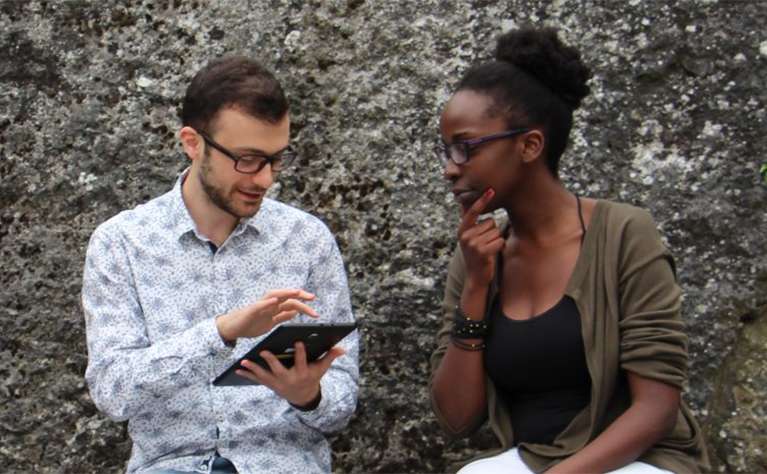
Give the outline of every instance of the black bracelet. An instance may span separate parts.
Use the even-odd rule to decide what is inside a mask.
[[[475,320],[470,318],[461,310],[460,306],[456,305],[454,313],[454,324],[451,332],[452,338],[465,339],[482,339],[486,337],[488,332],[488,326],[485,320]]]
[[[485,349],[487,345],[483,342],[477,343],[468,343],[452,336],[451,341],[457,348],[467,351],[480,351]]]

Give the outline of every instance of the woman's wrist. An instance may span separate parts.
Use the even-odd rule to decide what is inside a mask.
[[[464,285],[459,306],[460,311],[468,318],[474,320],[483,320],[485,305],[489,289],[488,285],[476,283],[467,280]]]
[[[476,278],[469,276],[467,276],[464,281],[464,292],[468,290],[472,292],[486,292],[488,289],[492,280],[486,281],[481,278]]]

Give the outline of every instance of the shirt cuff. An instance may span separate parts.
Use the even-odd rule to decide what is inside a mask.
[[[321,384],[320,389],[314,399],[309,402],[306,406],[297,405],[289,402],[292,407],[300,411],[305,412],[313,411],[318,407],[322,400],[322,395]]]
[[[231,353],[235,347],[236,343],[226,344],[219,332],[216,323],[216,318],[214,317],[200,323],[198,336],[200,341],[202,341],[201,347],[204,347],[207,351],[209,355],[215,355],[219,353]]]
[[[331,403],[330,398],[330,394],[324,384],[320,383],[320,397],[319,404],[313,409],[307,410],[303,410],[291,404],[292,407],[298,411],[298,417],[302,419],[306,422],[310,422],[320,419],[327,410]]]

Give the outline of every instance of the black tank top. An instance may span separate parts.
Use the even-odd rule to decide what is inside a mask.
[[[504,315],[497,298],[493,305],[490,334],[486,341],[485,366],[498,391],[499,396],[507,405],[511,418],[515,444],[522,442],[551,444],[556,437],[590,401],[591,380],[586,363],[581,331],[580,316],[574,301],[566,295],[555,306],[543,313],[528,320],[513,320]]]
[[[498,294],[492,303],[490,322],[490,332],[487,338],[484,358],[486,371],[497,388],[498,394],[508,407],[511,418],[515,444],[523,442],[542,444],[551,444],[558,434],[562,432],[577,414],[587,406],[590,400],[591,381],[586,362],[581,330],[580,314],[573,299],[565,295],[556,305],[543,313],[527,320],[512,320],[503,313]],[[585,229],[578,198],[578,210],[584,235]]]

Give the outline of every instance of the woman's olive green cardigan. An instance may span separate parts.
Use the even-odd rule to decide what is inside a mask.
[[[565,291],[576,303],[581,316],[582,334],[592,386],[590,403],[550,445],[520,443],[518,447],[525,463],[535,472],[542,472],[581,449],[609,426],[630,404],[630,393],[618,382],[623,372],[627,371],[683,389],[687,373],[687,340],[680,312],[680,290],[676,282],[673,259],[662,243],[654,221],[646,211],[625,204],[597,201],[581,251]],[[682,403],[675,427],[667,436],[642,455],[639,460],[676,473],[699,472],[708,470],[708,460],[700,428],[687,407]],[[513,447],[513,430],[506,407],[497,395],[493,382],[487,379],[487,412],[465,428],[455,432],[446,422],[432,397],[432,406],[442,426],[454,436],[465,436],[475,431],[487,420],[501,445],[499,449],[483,453],[478,457],[487,457]],[[464,262],[459,247],[450,264],[443,305],[444,323],[438,334],[438,348],[431,357],[432,375],[439,364],[449,343],[454,307],[459,303],[464,279]],[[495,297],[499,286],[495,281],[489,292],[488,301]]]

